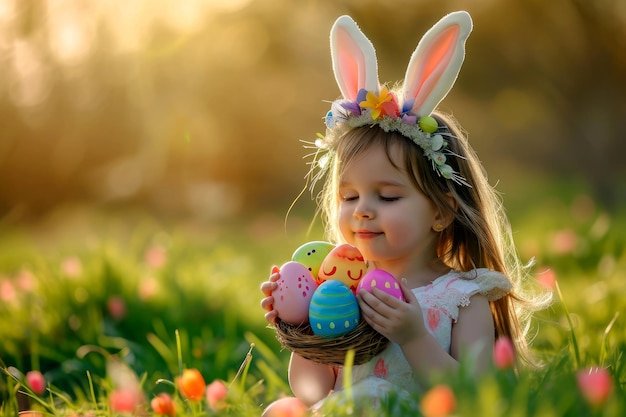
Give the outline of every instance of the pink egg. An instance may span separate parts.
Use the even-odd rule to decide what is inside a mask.
[[[317,281],[318,285],[327,280],[337,280],[343,282],[354,293],[356,293],[356,289],[359,282],[364,275],[367,269],[363,256],[357,248],[348,244],[343,244],[334,248],[324,259],[319,270]]]
[[[277,282],[278,288],[271,293],[274,298],[273,308],[277,311],[279,319],[294,325],[299,325],[308,322],[309,307],[312,295],[317,287],[316,283],[307,267],[297,262],[292,261],[284,264],[280,269],[280,278]]]
[[[359,283],[357,289],[357,293],[362,289],[371,292],[373,288],[377,288],[390,295],[402,301],[405,301],[400,285],[394,276],[386,271],[379,269],[375,269],[366,273]]]

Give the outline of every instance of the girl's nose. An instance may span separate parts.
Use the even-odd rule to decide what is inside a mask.
[[[361,199],[357,205],[354,210],[353,215],[356,219],[371,219],[375,217],[374,210],[366,203],[365,199]]]

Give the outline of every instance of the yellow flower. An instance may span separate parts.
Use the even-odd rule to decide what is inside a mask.
[[[389,92],[388,88],[385,85],[377,96],[375,92],[368,91],[366,95],[366,100],[359,103],[362,108],[371,108],[371,115],[373,120],[376,120],[385,115],[397,117],[399,114],[397,102],[394,95]]]

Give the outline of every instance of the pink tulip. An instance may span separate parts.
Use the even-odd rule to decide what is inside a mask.
[[[141,404],[141,395],[137,395],[139,394],[133,390],[127,389],[116,389],[109,394],[109,402],[112,410],[116,412],[125,413],[133,413],[137,407]]]
[[[27,270],[22,270],[15,276],[15,281],[18,288],[27,293],[32,292],[35,286],[36,279],[33,273]]]
[[[46,386],[46,382],[44,377],[40,371],[33,370],[35,371],[29,371],[26,375],[26,380],[28,385],[34,393],[38,395],[42,395],[45,391]]]
[[[167,254],[165,249],[161,246],[156,245],[147,249],[144,257],[146,264],[150,267],[154,269],[158,269],[164,266],[166,262]]]
[[[510,338],[505,336],[502,336],[497,339],[494,346],[493,354],[494,362],[497,368],[502,369],[508,369],[513,367],[515,363],[516,357],[515,348]]]
[[[558,254],[565,254],[572,253],[575,249],[578,243],[578,237],[574,231],[570,229],[564,229],[556,232],[553,236],[552,240],[552,244],[554,251]]]
[[[81,260],[77,257],[73,256],[71,257],[65,258],[62,262],[61,268],[63,273],[69,277],[75,278],[81,275],[83,270]]]
[[[269,405],[263,414],[263,417],[303,417],[307,416],[308,410],[306,405],[298,399],[294,397],[286,397],[275,401]]]
[[[118,320],[123,319],[126,315],[126,305],[124,301],[121,297],[117,296],[113,296],[108,299],[107,304],[107,308],[110,315],[113,319]]]
[[[577,383],[580,391],[589,404],[595,407],[604,404],[612,390],[612,380],[610,374],[606,369],[598,368],[588,368],[577,372]]]
[[[216,380],[207,386],[206,391],[206,396],[207,402],[210,408],[214,411],[218,411],[224,409],[227,405],[225,400],[228,394],[228,390],[226,386],[221,380]]]
[[[16,291],[14,286],[12,282],[8,279],[2,279],[0,282],[0,298],[2,301],[11,302],[16,298]]]
[[[556,287],[556,281],[557,281],[555,272],[551,269],[547,269],[537,275],[537,280],[539,284],[543,287],[548,290],[554,290]]]

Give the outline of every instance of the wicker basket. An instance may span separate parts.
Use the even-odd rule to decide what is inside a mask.
[[[309,324],[294,326],[278,319],[275,326],[276,336],[283,347],[307,359],[320,363],[331,365],[343,365],[348,351],[352,348],[355,353],[354,364],[359,365],[365,363],[386,348],[390,342],[362,319],[357,327],[341,336],[332,338],[327,338],[314,335]]]

